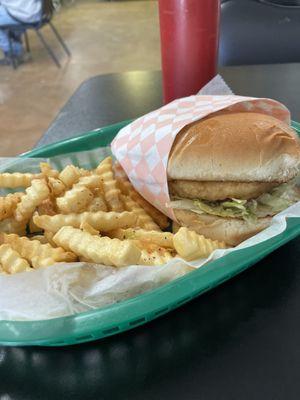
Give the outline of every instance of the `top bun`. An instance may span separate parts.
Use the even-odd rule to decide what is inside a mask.
[[[194,180],[201,181],[233,181],[248,182],[252,181],[263,182],[285,182],[292,178],[298,173],[300,165],[300,142],[292,128],[275,118],[265,114],[246,112],[231,113],[227,112],[218,112],[185,127],[177,135],[170,153],[167,172],[169,179]]]

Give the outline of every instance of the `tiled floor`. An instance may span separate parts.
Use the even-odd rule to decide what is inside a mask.
[[[46,129],[59,110],[82,81],[92,76],[99,74],[132,70],[160,69],[159,33],[156,1],[116,1],[112,2],[82,1],[77,0],[71,5],[64,7],[59,14],[55,17],[54,22],[70,48],[72,52],[72,59],[68,61],[47,27],[44,33],[60,56],[64,68],[58,69],[37,40],[34,33],[30,33],[33,60],[21,66],[15,72],[9,67],[0,67],[0,156],[11,156],[30,149]]]

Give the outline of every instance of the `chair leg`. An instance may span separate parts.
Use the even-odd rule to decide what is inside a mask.
[[[24,36],[25,42],[26,52],[29,53],[31,52],[29,41],[29,38],[26,30],[25,29]]]
[[[10,33],[8,30],[9,49],[9,56],[10,58],[14,69],[17,69],[18,64],[13,51],[12,39],[10,35]]]
[[[36,28],[36,33],[42,43],[48,52],[48,53],[53,60],[57,67],[60,68],[61,66],[57,58],[51,48],[45,40],[41,32],[37,29]]]
[[[59,33],[58,32],[54,25],[53,25],[51,21],[49,21],[49,24],[53,32],[68,56],[71,57],[71,53],[69,49]]]

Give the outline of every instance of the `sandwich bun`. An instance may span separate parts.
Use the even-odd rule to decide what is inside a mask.
[[[297,174],[300,164],[300,147],[299,140],[292,128],[283,122],[271,116],[265,114],[246,112],[219,112],[211,115],[194,123],[188,125],[180,131],[175,140],[170,153],[167,170],[168,180],[219,181],[242,182],[274,182],[283,183],[293,178]]]
[[[270,225],[272,217],[258,218],[255,223],[250,223],[241,219],[233,218],[226,218],[205,214],[197,214],[191,211],[180,209],[174,209],[174,213],[179,224],[186,227],[195,232],[213,240],[223,241],[230,246],[235,246],[245,240],[261,231]]]

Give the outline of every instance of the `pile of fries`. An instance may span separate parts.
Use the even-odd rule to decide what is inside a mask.
[[[187,260],[207,257],[215,249],[224,248],[225,244],[205,238],[181,226],[176,233],[163,232],[169,225],[168,218],[155,208],[136,192],[119,163],[114,166],[111,157],[107,157],[93,170],[85,170],[69,164],[60,172],[54,169],[47,163],[40,163],[40,174],[24,173],[0,173],[0,187],[19,190],[0,198],[0,273],[9,274],[41,268],[60,262],[68,262],[83,261],[119,267],[135,264],[142,265],[157,265],[164,264],[177,255]]]

